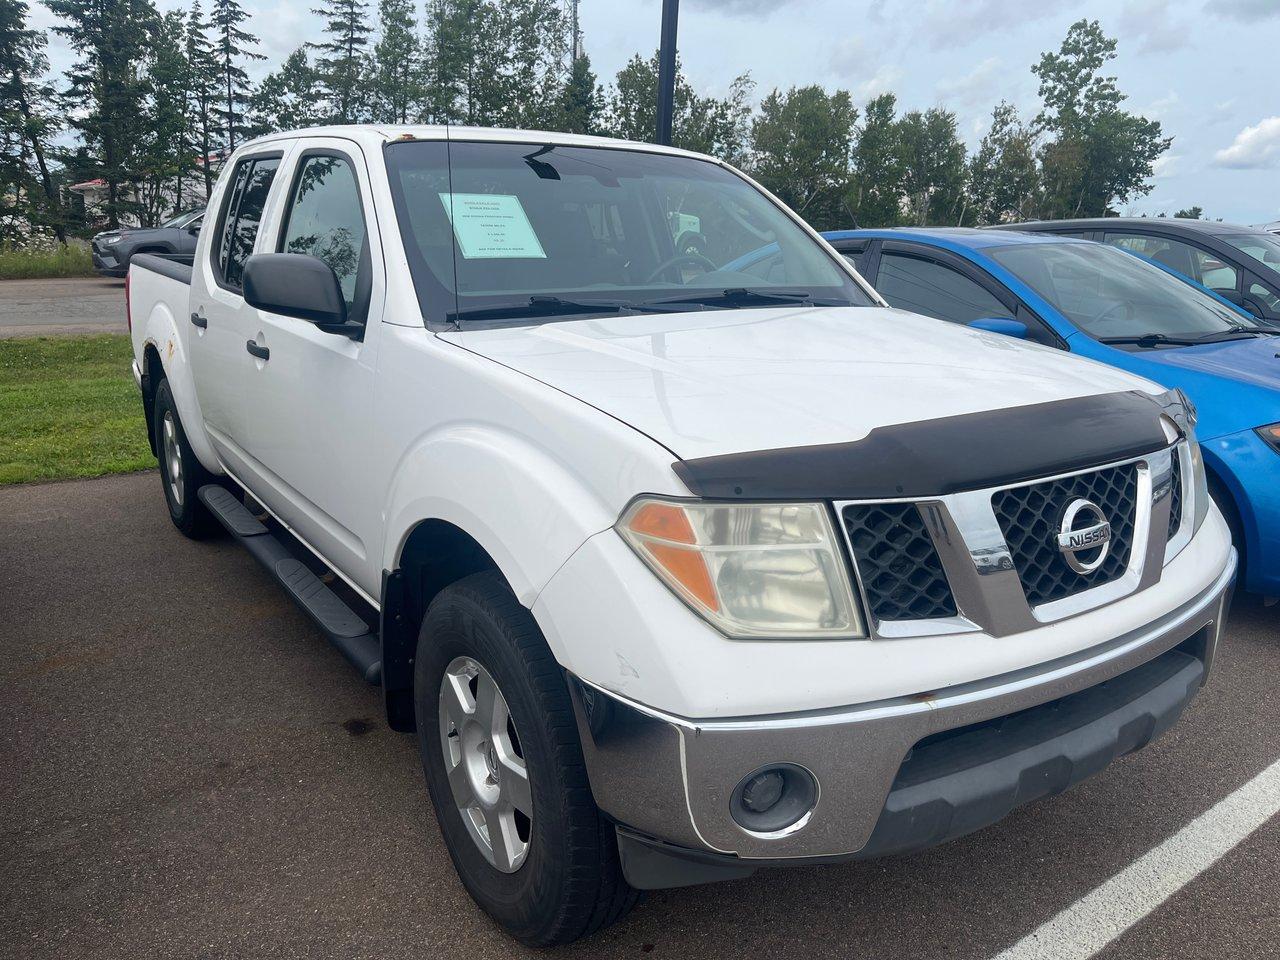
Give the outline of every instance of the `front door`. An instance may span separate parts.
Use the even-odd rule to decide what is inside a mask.
[[[283,173],[283,191],[268,241],[259,249],[315,256],[333,268],[342,289],[349,319],[362,326],[357,338],[323,332],[307,321],[255,310],[248,335],[262,356],[254,357],[248,382],[245,433],[253,479],[244,478],[256,496],[371,599],[379,591],[381,538],[379,485],[373,473],[375,423],[373,383],[385,283],[367,170],[358,146],[346,140],[319,138],[302,142]]]

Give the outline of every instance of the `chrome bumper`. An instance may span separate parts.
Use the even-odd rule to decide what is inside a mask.
[[[621,825],[623,834],[655,842],[655,846],[738,865],[793,860],[850,858],[882,846],[872,841],[901,768],[914,747],[929,736],[1012,714],[1077,694],[1143,666],[1184,644],[1199,663],[1194,675],[1202,680],[1210,671],[1236,573],[1235,551],[1212,585],[1187,604],[1150,625],[1074,656],[982,682],[854,707],[803,714],[703,722],[667,715],[577,681],[570,684],[593,792],[600,807]],[[795,829],[767,835],[745,831],[730,816],[730,794],[743,777],[764,765],[794,763],[810,771],[819,783],[819,799],[810,817]],[[1170,723],[1191,696],[1168,707]],[[900,828],[891,847],[904,849]]]

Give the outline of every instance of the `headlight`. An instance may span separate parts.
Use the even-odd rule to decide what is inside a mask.
[[[754,504],[689,502],[642,498],[631,505],[616,525],[619,533],[653,571],[688,605],[728,636],[740,638],[824,638],[865,636],[846,568],[826,507],[819,503]]]
[[[113,236],[115,237],[110,237],[105,240],[105,243],[109,245],[118,243],[124,238],[121,236]]]
[[[1267,444],[1276,452],[1280,453],[1280,423],[1257,428],[1256,431]]]

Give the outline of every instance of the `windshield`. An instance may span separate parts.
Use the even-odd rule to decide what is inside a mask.
[[[820,245],[782,210],[742,178],[712,162],[634,150],[507,143],[407,141],[388,145],[386,160],[401,233],[423,314],[429,322],[451,324],[540,323],[584,314],[657,310],[725,309],[797,303],[870,306],[872,300]],[[776,250],[782,265],[764,277],[734,263],[764,248]]]
[[[1256,261],[1264,264],[1274,270],[1280,271],[1280,236],[1265,233],[1230,235],[1219,237]]]
[[[1257,329],[1248,319],[1201,290],[1173,276],[1133,254],[1101,244],[1061,242],[1012,245],[989,250],[990,256],[1041,295],[1085,333],[1101,341],[1133,339],[1203,342],[1243,335],[1242,331]]]
[[[192,218],[197,214],[201,212],[200,210],[188,210],[173,217],[161,223],[159,229],[172,228],[177,228],[183,226],[185,221]]]

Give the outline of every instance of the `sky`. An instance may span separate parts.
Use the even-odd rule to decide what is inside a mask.
[[[813,84],[850,90],[857,105],[886,90],[896,93],[902,110],[942,106],[957,113],[962,134],[971,147],[985,134],[994,104],[1007,98],[1029,117],[1038,112],[1037,82],[1030,69],[1042,52],[1057,49],[1072,21],[1098,18],[1105,33],[1119,40],[1118,56],[1106,67],[1129,98],[1126,108],[1159,121],[1174,144],[1157,164],[1153,191],[1121,212],[1158,214],[1200,204],[1208,216],[1246,224],[1280,219],[1280,78],[1273,64],[1280,50],[1280,0],[791,0],[681,0],[678,46],[684,70],[698,92],[724,94],[733,78],[747,71],[755,81],[757,101],[773,89]],[[585,48],[601,81],[611,79],[633,53],[650,54],[658,46],[661,0],[579,0]],[[268,61],[251,69],[255,77],[321,31],[310,0],[242,0]],[[54,70],[65,70],[71,61],[62,39],[50,34],[49,55]],[[47,28],[54,21],[47,9],[32,2],[34,25]],[[157,0],[161,10],[188,4]]]

